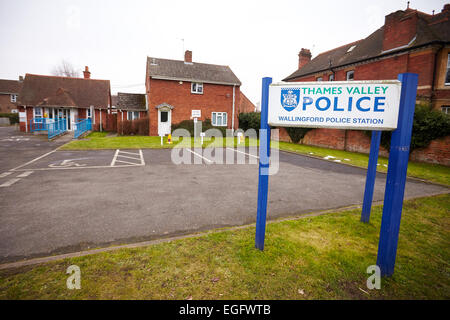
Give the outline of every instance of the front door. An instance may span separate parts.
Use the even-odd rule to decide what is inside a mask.
[[[158,135],[166,135],[171,133],[171,109],[169,108],[161,108],[159,109],[158,110]]]
[[[78,114],[78,110],[76,109],[72,109],[68,110],[70,112],[69,115],[70,128],[68,129],[72,131],[76,129],[75,126],[76,121],[77,123]]]

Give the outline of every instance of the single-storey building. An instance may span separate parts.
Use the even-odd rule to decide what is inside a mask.
[[[125,93],[117,92],[117,103],[116,108],[118,121],[130,120],[134,120],[147,117],[148,116],[148,112],[147,98],[145,94]]]
[[[72,132],[75,128],[74,123],[80,119],[92,118],[93,130],[103,130],[106,126],[107,116],[111,103],[110,84],[110,80],[103,80],[91,79],[88,67],[86,67],[84,73],[84,78],[78,78],[42,75],[26,74],[18,100],[18,106],[20,118],[20,131],[29,132],[30,121],[34,119],[39,119],[46,118],[46,121],[53,121],[57,119],[65,119],[67,129]]]
[[[14,112],[17,108],[17,99],[23,83],[23,76],[19,76],[19,81],[15,80],[0,79],[0,113],[9,113]]]
[[[171,132],[171,126],[184,120],[192,120],[194,116],[200,120],[210,119],[213,126],[237,129],[239,106],[241,94],[240,90],[241,82],[228,66],[192,62],[192,51],[187,50],[183,61],[156,58],[152,57],[147,57],[146,80],[146,93],[148,105],[149,125],[149,135],[166,135]]]

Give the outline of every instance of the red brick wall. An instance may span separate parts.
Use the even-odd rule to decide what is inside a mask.
[[[354,80],[370,80],[397,79],[398,73],[411,72],[419,74],[419,78],[417,98],[425,100],[431,98],[435,52],[431,49],[424,49],[426,50],[406,54],[351,67],[344,69],[338,70],[335,75],[335,81],[345,81],[347,70],[354,70]],[[347,137],[345,137],[345,130],[331,129],[314,129],[306,134],[304,141],[305,144],[332,148],[344,150],[344,145],[346,150],[365,153],[368,153],[370,149],[370,138],[360,131],[347,130]],[[415,151],[413,156],[417,161],[436,162],[446,164],[448,153],[443,152],[442,155],[438,155],[439,151],[444,149],[442,146],[449,148],[449,144],[435,143],[425,150]],[[327,81],[329,72],[299,78],[292,81],[315,81],[317,77],[321,76]],[[436,89],[436,95],[442,94],[450,96],[450,92],[442,93]],[[380,155],[388,156],[388,152],[385,150],[381,150]]]
[[[302,142],[303,144],[329,148],[354,152],[364,153],[368,154],[370,151],[370,137],[366,135],[363,131],[355,130],[321,129],[314,129],[307,132]],[[410,156],[410,160],[415,161],[440,164],[450,166],[450,136],[448,136],[443,138],[437,139],[431,142],[428,147],[414,150],[413,151]],[[292,142],[285,128],[280,128],[280,141]],[[386,157],[390,156],[389,155],[388,151],[380,145],[379,155]]]
[[[211,112],[227,112],[227,120],[228,128],[231,128],[232,120],[233,90],[233,86],[229,86],[203,83],[203,94],[195,94],[191,93],[191,82],[184,81],[180,84],[176,81],[149,79],[147,83],[147,87],[149,107],[150,135],[158,135],[158,111],[155,107],[162,103],[166,103],[174,107],[172,111],[172,125],[191,118],[191,110],[201,110],[201,117],[199,120],[211,119]],[[237,121],[240,92],[239,87],[235,87],[235,129],[239,126]]]
[[[384,32],[383,47],[383,51],[399,47],[408,44],[412,40],[416,33],[417,19],[417,13],[413,11],[406,13],[402,11],[397,11],[386,16],[385,19]]]
[[[425,148],[417,149],[412,151],[410,158],[411,160],[425,162],[442,164],[450,167],[450,136],[448,136],[443,138],[437,139],[433,141]]]
[[[0,113],[10,113],[12,109],[16,109],[18,107],[13,103],[11,102],[10,98],[10,94],[0,94]]]
[[[255,110],[255,106],[241,91],[240,95],[240,99],[238,109],[238,113],[243,113],[254,112]]]
[[[101,111],[101,116],[102,130],[105,131],[107,126],[107,110],[105,109],[94,109],[95,119],[93,119],[93,131],[100,131],[100,113]]]

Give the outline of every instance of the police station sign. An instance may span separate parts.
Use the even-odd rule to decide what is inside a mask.
[[[303,127],[326,128],[372,130],[394,130],[397,126],[401,87],[401,82],[397,80],[383,80],[379,81],[356,81],[334,82],[305,82],[277,83],[271,84],[269,88],[268,119],[269,125],[281,127]]]

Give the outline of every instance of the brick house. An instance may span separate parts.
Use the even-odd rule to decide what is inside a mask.
[[[243,109],[253,109],[248,105],[252,103],[246,97],[242,97],[240,90],[241,82],[228,66],[208,64],[192,62],[192,51],[186,51],[184,61],[163,59],[148,57],[146,72],[146,91],[148,106],[149,124],[149,132],[152,136],[171,133],[171,126],[184,120],[192,120],[192,111],[200,113],[198,119],[203,121],[209,119],[214,126],[238,129],[238,114]]]
[[[84,78],[79,78],[26,74],[22,88],[19,94],[18,107],[20,115],[20,131],[29,132],[29,124],[31,119],[36,118],[43,118],[54,119],[65,118],[67,127],[69,131],[73,131],[75,122],[79,119],[92,118],[93,130],[104,130],[106,125],[108,110],[111,104],[110,84],[110,80],[103,80],[91,79],[87,66],[84,72]]]
[[[19,81],[15,80],[10,80],[0,79],[0,113],[11,113],[12,111],[17,109],[17,101],[18,95],[22,87],[23,81],[23,77],[19,77]]]
[[[299,52],[298,69],[282,81],[337,81],[397,79],[399,73],[411,72],[419,75],[417,97],[418,102],[431,103],[432,107],[446,113],[450,113],[450,4],[446,4],[440,13],[431,15],[412,9],[400,10],[387,15],[383,26],[365,38],[322,53],[311,60],[311,51],[304,48]],[[356,152],[368,153],[370,149],[370,138],[361,131],[332,129],[315,129],[308,132],[302,140],[303,144],[312,145]],[[410,159],[420,161],[450,165],[450,136],[432,141],[427,148],[414,150],[410,155]],[[280,134],[280,139],[290,141],[287,131],[281,127]],[[381,147],[381,154],[386,156],[388,152]]]
[[[300,50],[297,70],[282,81],[331,81],[366,80],[397,79],[397,74],[408,72],[419,74],[417,100],[431,103],[436,108],[450,114],[450,4],[446,4],[440,13],[432,15],[408,8],[394,12],[386,16],[384,25],[367,37],[320,54],[311,60],[311,50],[305,49]]]

